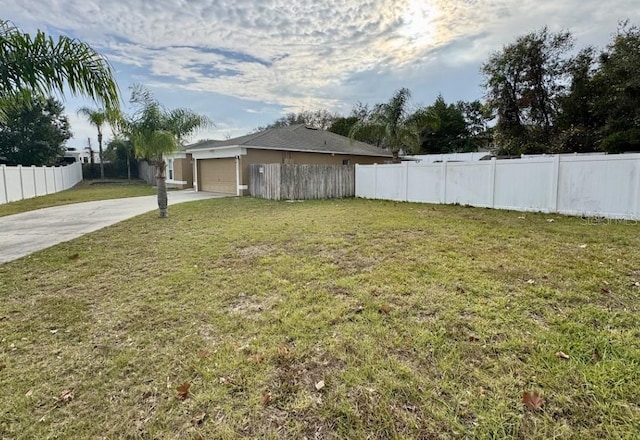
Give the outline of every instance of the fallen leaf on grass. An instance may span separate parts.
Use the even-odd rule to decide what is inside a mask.
[[[609,294],[611,293],[610,289],[605,288],[601,288],[600,292],[603,294]]]
[[[555,221],[554,219],[547,219],[546,221],[549,223],[551,223]]]
[[[582,249],[583,249],[587,248],[587,244],[582,244],[578,247]]]
[[[527,284],[535,284],[535,280],[531,279],[529,279],[528,281],[527,279]]]
[[[379,313],[383,314],[387,314],[391,311],[391,307],[389,305],[385,304],[386,305],[382,305],[379,310]]]
[[[77,253],[73,253],[75,254],[72,254],[68,256],[69,260],[75,260],[79,258],[79,254]]]
[[[600,361],[601,360],[601,356],[598,350],[596,349],[595,348],[593,355],[592,354],[592,359],[593,363],[596,363]]]
[[[566,360],[570,359],[570,356],[565,353],[561,351],[559,351],[555,353],[555,356],[561,359]]]
[[[209,357],[211,353],[207,350],[199,350],[197,354],[199,358],[204,359]]]
[[[525,406],[530,409],[535,411],[539,411],[543,409],[544,404],[544,400],[538,393],[533,391],[523,393],[522,397],[522,401]]]
[[[277,350],[279,355],[284,356],[288,355],[289,353],[289,349],[285,346],[279,346]]]
[[[191,424],[195,427],[202,424],[204,421],[207,415],[205,412],[203,412],[198,414],[191,420]]]
[[[248,358],[247,359],[248,362],[256,364],[262,363],[264,359],[262,355],[257,354]]]
[[[186,382],[181,385],[176,388],[176,389],[178,393],[178,398],[184,401],[188,396],[190,387],[190,383]]]
[[[222,376],[224,377],[219,377],[219,382],[222,384],[233,384],[234,382],[232,377],[228,376]]]
[[[58,400],[64,403],[67,403],[74,399],[74,393],[72,389],[66,389],[61,392],[61,393]]]
[[[265,393],[262,397],[262,404],[266,406],[267,405],[271,402],[272,398],[272,397],[271,393]]]
[[[637,282],[637,281],[633,283],[632,286],[633,287],[640,287],[640,282]]]
[[[315,384],[315,387],[317,391],[318,391],[322,390],[325,386],[325,382],[322,380],[321,380]]]
[[[25,397],[31,397],[29,396],[33,395],[33,391],[32,389],[30,390],[26,393],[25,392]]]
[[[358,314],[362,313],[364,311],[364,307],[360,305],[361,306],[359,306],[353,310],[353,313]]]

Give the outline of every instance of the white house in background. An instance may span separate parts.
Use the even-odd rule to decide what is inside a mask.
[[[69,162],[91,163],[91,152],[93,155],[93,162],[99,165],[100,161],[99,152],[97,151],[90,151],[88,147],[80,148],[70,147],[66,147],[64,157],[73,160],[69,160]]]

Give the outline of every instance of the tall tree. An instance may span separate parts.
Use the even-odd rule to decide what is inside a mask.
[[[104,166],[103,143],[102,145],[103,137],[102,129],[105,123],[114,122],[116,117],[113,112],[109,112],[103,109],[95,109],[88,107],[82,107],[77,111],[78,115],[85,116],[89,123],[97,129],[97,137],[99,150],[100,168],[100,173],[101,179],[104,179]]]
[[[599,88],[594,80],[596,69],[594,49],[589,47],[580,51],[568,64],[568,72],[571,78],[567,94],[559,99],[560,109],[556,122],[558,138],[553,152],[576,152],[580,153],[598,150],[598,130],[602,123],[602,119],[594,111],[594,102],[598,95]]]
[[[34,36],[20,31],[9,21],[0,20],[0,101],[10,101],[18,99],[24,102],[30,102],[24,93],[46,96],[55,91],[62,95],[65,85],[72,94],[88,96],[108,108],[119,108],[118,88],[110,65],[105,58],[85,43],[62,35],[56,41],[39,30]],[[4,117],[0,110],[0,118]]]
[[[432,105],[425,109],[418,110],[421,112],[426,112],[435,116],[439,122],[437,127],[431,126],[424,126],[421,132],[421,152],[429,154],[434,154],[458,152],[475,151],[477,148],[469,142],[470,135],[464,115],[462,111],[457,105],[451,104],[447,104],[441,94]]]
[[[610,152],[640,151],[640,28],[636,26],[631,26],[627,23],[622,23],[612,42],[600,55],[600,68],[594,76],[594,80],[598,93],[593,103],[596,116],[601,119],[603,123],[599,130],[601,148]]]
[[[376,105],[370,115],[354,124],[349,134],[350,138],[355,139],[359,138],[376,139],[376,146],[388,149],[392,154],[396,162],[401,149],[407,152],[417,152],[420,144],[420,131],[426,125],[436,123],[436,118],[427,112],[418,115],[410,113],[409,108],[410,90],[403,88],[395,92],[388,102]]]
[[[137,112],[124,125],[123,131],[129,136],[132,142],[137,156],[149,160],[155,165],[157,170],[158,204],[160,217],[168,217],[167,203],[168,201],[166,183],[166,163],[164,159],[164,154],[170,154],[178,150],[185,138],[199,128],[206,126],[210,123],[209,119],[186,109],[165,110],[153,96],[150,91],[138,85],[133,88],[130,102],[139,108]]]
[[[119,135],[117,135],[108,142],[104,155],[108,160],[114,164],[119,173],[122,168],[126,168],[127,175],[127,179],[131,181],[131,160],[134,156],[134,150],[133,145],[130,139],[127,139]]]
[[[333,121],[338,115],[323,109],[314,111],[304,110],[298,113],[293,112],[289,113],[266,126],[256,128],[256,132],[274,128],[284,127],[294,125],[301,124],[328,131]]]
[[[565,55],[573,46],[573,38],[569,32],[550,33],[546,27],[540,31],[531,33],[517,38],[515,43],[506,46],[499,52],[493,54],[481,69],[486,79],[484,85],[487,91],[488,103],[497,114],[498,120],[495,128],[498,146],[506,153],[515,154],[526,152],[544,152],[553,142],[553,128],[566,77],[568,60]]]
[[[52,98],[33,97],[30,102],[20,106],[16,103],[5,110],[5,120],[0,123],[0,154],[9,164],[31,166],[55,165],[64,154],[64,144],[71,136],[68,119],[63,113],[64,108],[60,102]]]

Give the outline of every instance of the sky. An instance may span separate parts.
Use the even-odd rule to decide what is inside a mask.
[[[125,107],[133,84],[144,84],[167,109],[185,107],[209,117],[216,125],[195,133],[191,140],[228,138],[246,134],[277,119],[289,112],[323,109],[347,115],[356,102],[373,104],[387,101],[396,90],[406,86],[412,93],[412,106],[430,105],[440,93],[447,102],[482,99],[484,94],[480,67],[489,56],[519,36],[546,26],[552,31],[570,30],[575,37],[577,49],[591,44],[601,49],[609,43],[621,19],[640,25],[640,8],[635,0],[403,0],[45,0],[0,0],[1,19],[10,20],[24,32],[44,31],[52,36],[65,35],[85,41],[108,59],[114,69]],[[76,113],[79,107],[97,105],[86,99],[65,95],[64,102],[74,135],[67,145],[78,148],[86,147],[88,137],[96,145],[96,131]]]

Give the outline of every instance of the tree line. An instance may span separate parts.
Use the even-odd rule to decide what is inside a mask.
[[[522,36],[491,55],[481,68],[484,80],[482,85],[486,93],[484,101],[447,103],[441,94],[430,106],[410,107],[410,91],[404,88],[396,91],[388,101],[370,106],[357,102],[346,116],[324,110],[290,113],[259,130],[295,124],[304,124],[327,130],[387,149],[394,153],[431,154],[487,150],[499,155],[513,156],[522,154],[606,151],[612,153],[640,150],[640,29],[625,22],[620,24],[610,43],[600,51],[593,47],[586,47],[574,53],[575,40],[570,32],[550,32],[547,27]]]

